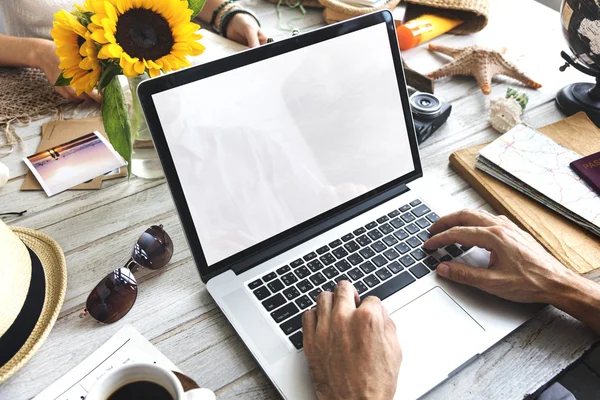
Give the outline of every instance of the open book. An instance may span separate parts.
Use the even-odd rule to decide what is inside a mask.
[[[571,169],[569,164],[582,156],[560,145],[551,139],[527,125],[520,124],[481,150],[476,160],[476,167],[517,190],[525,194],[595,234],[600,236],[600,197],[576,174]]]

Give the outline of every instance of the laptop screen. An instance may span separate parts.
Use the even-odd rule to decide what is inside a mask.
[[[152,97],[208,267],[415,170],[386,24],[382,22],[359,30],[154,94]]]

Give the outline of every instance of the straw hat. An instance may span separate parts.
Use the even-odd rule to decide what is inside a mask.
[[[67,278],[64,254],[56,242],[45,234],[29,229],[17,227],[9,227],[0,220],[0,370],[0,383],[2,383],[26,363],[45,340],[58,316],[65,295]]]

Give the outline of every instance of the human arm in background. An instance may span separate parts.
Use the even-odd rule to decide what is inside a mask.
[[[257,47],[262,44],[266,43],[267,38],[260,27],[258,21],[250,14],[243,12],[236,12],[226,23],[226,31],[224,36],[239,43],[253,47]],[[198,16],[201,20],[211,22],[215,10],[224,12],[219,13],[219,17],[229,10],[224,7],[218,9],[226,0],[207,0],[203,8]],[[241,7],[231,2],[226,7],[241,9]]]
[[[495,216],[489,213],[464,210],[443,217],[429,228],[433,236],[423,245],[429,250],[456,243],[484,248],[491,252],[489,268],[475,268],[456,262],[446,262],[439,265],[437,269],[438,275],[459,283],[469,285],[503,298],[517,302],[550,304],[583,322],[600,335],[600,286],[568,269],[549,253],[529,234],[519,228],[504,216]]]
[[[55,52],[56,47],[53,41],[39,38],[22,38],[5,35],[0,34],[0,67],[22,67],[37,68],[43,71],[50,84],[54,84],[61,72],[58,66],[61,62]],[[95,93],[88,95],[77,96],[73,88],[67,86],[65,87],[55,87],[56,91],[65,98],[71,101],[80,101],[90,98],[100,102],[100,96]]]
[[[366,297],[359,306],[360,299],[353,285],[347,281],[341,281],[336,286],[334,293],[324,292],[319,295],[316,308],[305,312],[303,316],[303,339],[304,349],[315,391],[319,400],[351,400],[355,399],[384,400],[391,400],[395,394],[402,355],[396,332],[396,326],[377,297]]]

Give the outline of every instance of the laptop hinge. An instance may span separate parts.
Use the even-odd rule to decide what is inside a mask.
[[[334,215],[325,220],[320,222],[292,235],[287,237],[263,250],[250,255],[242,260],[232,265],[231,269],[238,275],[274,257],[299,245],[325,232],[398,196],[411,190],[406,185],[402,184],[389,189],[370,198],[349,209]]]

